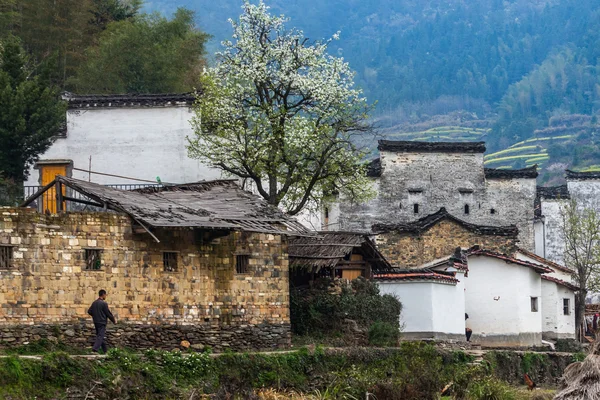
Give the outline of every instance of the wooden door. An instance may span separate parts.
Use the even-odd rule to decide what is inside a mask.
[[[57,175],[67,176],[67,164],[47,164],[45,165],[40,165],[41,182],[42,186],[46,186],[54,180]],[[44,212],[48,211],[51,213],[57,213],[56,190],[54,186],[42,196],[42,211]],[[63,188],[63,195],[66,194],[64,186]],[[65,209],[63,202],[63,210]]]
[[[361,276],[362,276],[362,270],[360,269],[345,269],[343,270],[342,271],[342,278],[344,279],[353,280]]]

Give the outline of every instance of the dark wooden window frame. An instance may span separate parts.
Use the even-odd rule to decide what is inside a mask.
[[[14,246],[10,245],[0,245],[0,270],[7,270],[13,268],[14,252]]]
[[[563,315],[571,315],[570,304],[571,303],[569,298],[563,298]]]
[[[179,252],[171,251],[164,251],[162,252],[163,264],[163,271],[166,272],[178,272],[178,264]]]
[[[102,270],[102,249],[96,248],[84,248],[85,271],[98,271]]]
[[[246,253],[238,253],[234,255],[235,257],[235,266],[236,274],[246,274],[249,272],[250,260],[250,254]]]

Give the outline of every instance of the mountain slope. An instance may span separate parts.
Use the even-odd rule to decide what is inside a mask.
[[[332,0],[317,2],[310,0],[266,0],[274,13],[283,13],[292,19],[288,25],[300,28],[312,39],[326,38],[341,30],[341,40],[334,43],[330,51],[344,57],[357,72],[356,83],[364,89],[369,100],[378,102],[375,117],[383,135],[392,138],[425,138],[433,140],[468,139],[475,135],[452,132],[446,135],[427,131],[435,127],[457,127],[449,130],[468,130],[475,126],[486,130],[485,138],[491,153],[512,148],[510,157],[494,163],[508,168],[541,160],[546,168],[558,163],[581,169],[600,164],[600,155],[577,155],[578,149],[598,146],[594,121],[578,133],[553,141],[553,146],[563,146],[568,157],[560,156],[545,147],[549,140],[537,140],[538,152],[513,155],[516,143],[537,137],[551,137],[543,130],[560,127],[554,124],[570,115],[587,115],[591,121],[600,104],[599,60],[600,56],[600,0],[402,0]],[[229,37],[231,31],[227,19],[237,17],[241,11],[241,0],[153,0],[146,3],[146,9],[172,13],[180,5],[196,10],[200,27],[214,36],[210,51],[217,50],[219,41]],[[469,115],[468,119],[454,118],[459,115]]]

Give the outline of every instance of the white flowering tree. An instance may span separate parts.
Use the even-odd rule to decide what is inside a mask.
[[[285,16],[271,16],[264,2],[254,5],[246,1],[239,21],[230,21],[234,30],[233,41],[223,42],[224,50],[217,54],[217,66],[204,71],[202,79],[202,90],[195,108],[196,115],[193,121],[195,136],[188,139],[189,155],[217,167],[236,177],[252,181],[258,192],[271,204],[280,206],[293,216],[311,204],[317,204],[331,193],[342,193],[356,200],[363,200],[373,195],[365,173],[364,152],[356,146],[355,136],[371,132],[371,127],[366,121],[372,106],[368,105],[360,90],[354,87],[354,74],[343,59],[329,55],[327,49],[329,42],[338,38],[337,33],[330,41],[311,43],[299,30],[285,30]]]

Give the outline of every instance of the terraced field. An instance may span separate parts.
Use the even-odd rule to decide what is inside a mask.
[[[524,162],[525,166],[529,167],[537,164],[538,166],[543,167],[545,163],[549,161],[550,157],[548,154],[547,149],[550,144],[562,144],[567,142],[573,138],[573,135],[561,135],[563,136],[545,137],[534,138],[516,143],[508,148],[494,153],[488,154],[484,156],[484,162],[487,167],[496,168],[509,168],[514,165],[518,161],[524,161],[519,163],[522,167]]]
[[[489,131],[487,128],[476,128],[456,126],[440,126],[421,131],[392,133],[385,135],[388,140],[407,140],[430,141],[482,141]]]

